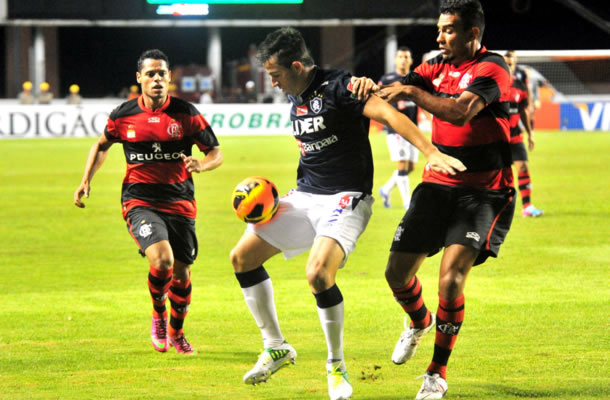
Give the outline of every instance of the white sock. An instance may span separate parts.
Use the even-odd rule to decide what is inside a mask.
[[[396,183],[400,192],[401,196],[403,200],[403,205],[405,209],[409,208],[411,199],[410,190],[409,175],[396,175]]]
[[[327,344],[328,352],[328,360],[343,360],[344,356],[343,351],[343,336],[344,314],[344,302],[342,301],[338,304],[328,308],[323,308],[317,307],[318,312],[322,328],[324,332]]]
[[[391,192],[396,185],[396,179],[398,171],[396,169],[388,181],[382,186],[382,190],[386,195],[390,195]]]
[[[280,328],[274,301],[273,290],[271,279],[267,279],[255,285],[246,288],[242,288],[242,290],[246,303],[260,330],[263,338],[264,348],[278,348],[284,341]]]

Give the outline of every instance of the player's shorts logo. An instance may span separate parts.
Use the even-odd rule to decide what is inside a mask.
[[[318,97],[316,97],[310,101],[310,107],[313,112],[317,114],[318,113],[321,111],[323,106],[322,99]]]
[[[477,242],[481,241],[480,240],[480,235],[476,232],[467,232],[466,234],[466,238],[475,240]]]
[[[139,230],[139,236],[143,238],[145,238],[151,235],[152,233],[152,225],[150,224],[145,224],[141,226]]]

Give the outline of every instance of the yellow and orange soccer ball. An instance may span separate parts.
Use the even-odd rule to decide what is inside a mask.
[[[276,187],[271,181],[266,178],[258,176],[253,176],[246,178],[236,185],[232,195],[232,205],[237,217],[247,223],[262,224],[268,222],[277,214],[279,207],[279,195]]]

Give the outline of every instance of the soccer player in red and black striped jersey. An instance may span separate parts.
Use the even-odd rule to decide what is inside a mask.
[[[509,141],[509,103],[510,73],[502,56],[488,51],[481,43],[484,29],[484,12],[478,0],[448,0],[440,6],[437,41],[441,54],[420,65],[399,83],[380,88],[370,79],[356,78],[353,82],[358,97],[366,97],[372,90],[391,103],[399,99],[409,99],[433,115],[432,143],[442,152],[454,156],[463,162],[467,169],[454,175],[443,174],[426,168],[423,174],[423,181],[414,191],[411,206],[396,230],[386,270],[386,278],[396,300],[412,320],[396,345],[392,359],[397,364],[404,363],[412,356],[421,337],[436,325],[434,352],[417,399],[435,399],[443,397],[447,389],[446,374],[447,364],[464,318],[464,289],[467,276],[473,266],[483,263],[488,256],[496,256],[512,222],[514,207],[514,192]],[[426,308],[422,295],[421,284],[415,274],[427,256],[435,254],[443,248],[439,280],[439,306],[435,316]]]
[[[517,57],[514,51],[510,50],[505,53],[504,57],[511,73],[510,104],[510,146],[512,155],[513,163],[517,171],[518,179],[518,187],[522,201],[522,217],[538,217],[542,215],[543,211],[535,207],[531,202],[531,181],[528,162],[528,154],[524,144],[523,133],[521,129],[521,124],[527,133],[528,145],[528,150],[533,152],[534,146],[534,142],[531,119],[528,110],[530,98],[525,74],[520,76],[516,73],[517,63]]]
[[[82,196],[89,197],[91,180],[106,159],[109,148],[116,143],[122,143],[127,166],[122,186],[122,211],[129,231],[136,242],[142,255],[147,257],[149,264],[148,285],[153,305],[152,330],[151,334],[153,347],[160,352],[166,352],[169,347],[175,347],[178,353],[191,354],[195,352],[184,336],[183,325],[191,300],[190,268],[197,256],[198,244],[195,229],[196,206],[192,174],[213,170],[223,162],[217,139],[208,123],[192,104],[167,94],[171,79],[168,57],[158,49],[144,51],[138,60],[136,78],[142,89],[142,96],[119,105],[110,115],[104,132],[90,150],[81,184],[74,193],[74,204],[83,209]],[[192,154],[193,144],[206,155],[203,159],[194,158]],[[165,303],[169,296],[171,311],[169,318]]]

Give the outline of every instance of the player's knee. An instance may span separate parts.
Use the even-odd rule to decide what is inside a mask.
[[[240,249],[239,247],[235,247],[231,250],[230,255],[230,260],[235,272],[242,272],[245,264],[245,259],[243,253]]]
[[[316,261],[308,263],[306,273],[307,279],[310,287],[318,293],[325,290],[330,287],[333,282],[329,282],[330,278],[324,263]]]
[[[460,294],[463,289],[465,281],[465,275],[458,273],[448,273],[450,274],[445,274],[439,277],[439,292],[443,294],[443,297],[448,298],[455,298]]]
[[[173,256],[170,254],[155,254],[148,257],[151,265],[155,268],[161,270],[168,270],[172,269],[174,262]]]

